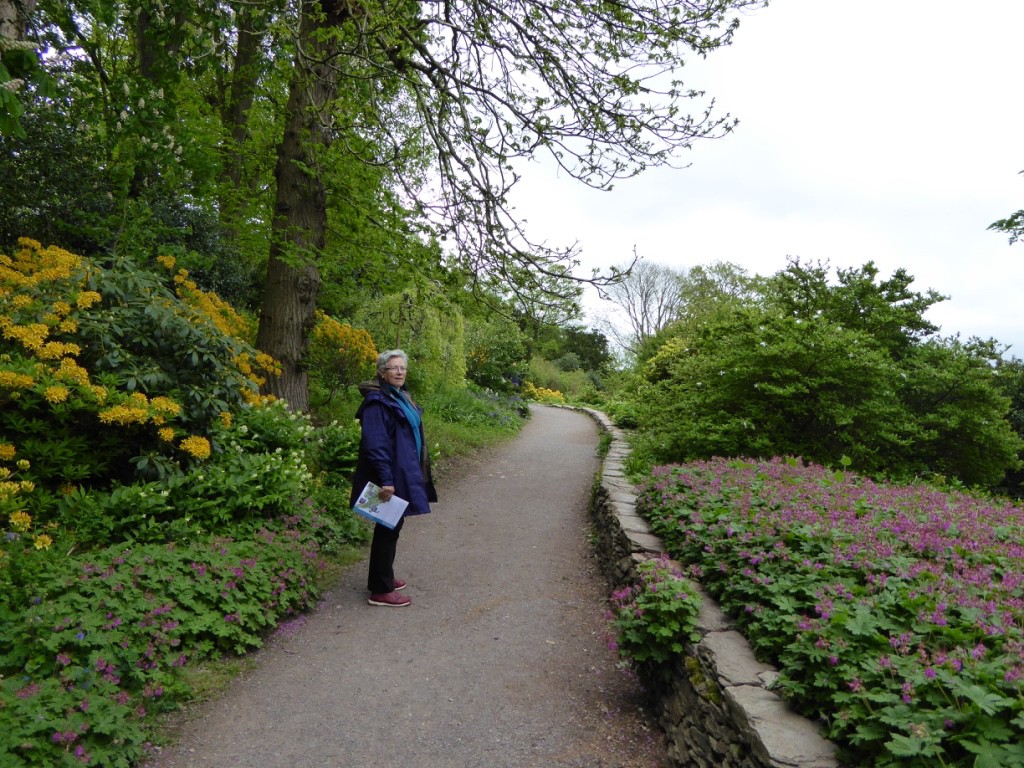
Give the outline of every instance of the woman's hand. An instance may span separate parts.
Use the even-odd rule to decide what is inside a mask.
[[[382,486],[378,495],[381,502],[387,502],[395,493],[395,486]]]

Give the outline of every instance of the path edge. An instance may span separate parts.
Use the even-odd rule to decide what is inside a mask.
[[[701,589],[702,609],[698,620],[699,642],[689,644],[682,658],[675,662],[664,679],[644,681],[651,690],[655,712],[667,739],[669,759],[678,768],[839,768],[836,747],[822,736],[820,725],[793,712],[770,687],[779,674],[776,667],[757,661],[749,644],[711,597]],[[590,507],[594,545],[603,575],[612,590],[633,585],[637,581],[636,568],[641,562],[665,554],[664,543],[636,511],[636,488],[626,477],[624,463],[630,452],[624,432],[602,411],[581,407],[570,407],[591,417],[611,439],[594,484]]]

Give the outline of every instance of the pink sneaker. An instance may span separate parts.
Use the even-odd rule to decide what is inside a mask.
[[[368,604],[376,606],[399,607],[403,607],[412,603],[409,597],[401,595],[396,591],[391,592],[379,594],[371,594],[368,600]]]
[[[395,578],[393,581],[393,590],[396,591],[403,590],[407,586],[407,582],[403,580]]]

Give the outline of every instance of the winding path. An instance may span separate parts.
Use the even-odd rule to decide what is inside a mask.
[[[641,709],[642,694],[608,647],[602,600],[607,592],[590,550],[586,509],[597,465],[597,428],[589,417],[568,409],[538,408],[515,441],[476,456],[463,465],[461,476],[442,483],[433,514],[408,520],[400,540],[396,572],[408,581],[412,606],[398,609],[367,606],[364,562],[347,570],[316,611],[295,632],[278,634],[257,656],[255,668],[235,680],[220,700],[188,711],[176,746],[164,749],[147,763],[147,768],[639,768],[663,768],[668,765],[656,726]]]

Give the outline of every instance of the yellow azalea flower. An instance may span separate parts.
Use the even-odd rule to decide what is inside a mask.
[[[77,344],[58,342],[48,342],[37,350],[37,357],[46,360],[53,360],[58,359],[66,355],[76,355],[80,353],[80,348]]]
[[[161,255],[156,257],[156,261],[166,268],[166,269],[171,270],[175,267],[176,260],[174,257],[166,255]]]
[[[154,410],[169,415],[177,415],[181,413],[182,408],[180,404],[169,398],[164,396],[158,396],[153,398],[150,404]]]
[[[71,305],[64,301],[56,301],[53,306],[53,311],[56,316],[61,317],[65,317],[71,313]]]
[[[60,322],[57,329],[62,332],[71,334],[77,332],[78,328],[77,321],[73,319],[69,318]]]
[[[60,364],[55,376],[59,379],[73,382],[81,386],[89,386],[89,376],[88,371],[80,366],[73,358],[65,357],[60,360]]]
[[[25,348],[33,351],[42,348],[49,331],[48,327],[44,324],[38,323],[23,325],[5,325],[3,334],[6,338],[19,341]]]
[[[52,538],[46,534],[41,534],[34,537],[34,547],[38,550],[48,550],[53,542]]]
[[[0,460],[11,460],[16,454],[16,450],[15,446],[7,443],[0,443]]]
[[[10,477],[12,473],[10,469],[6,467],[0,467],[0,480]]]
[[[149,413],[147,409],[141,408],[133,408],[122,405],[117,405],[102,411],[100,411],[98,415],[101,422],[109,424],[113,423],[125,425],[136,423],[145,423],[149,417]]]
[[[76,488],[73,484],[65,483],[59,487],[60,492],[64,495],[69,495],[75,492]]]
[[[9,522],[13,530],[19,532],[26,532],[31,528],[32,520],[31,516],[27,513],[23,511],[19,511],[12,514],[9,518]]]
[[[262,352],[258,352],[256,356],[256,364],[260,367],[269,372],[279,375],[282,373],[283,369],[281,363],[267,353]]]
[[[31,305],[32,303],[32,297],[25,294],[19,294],[14,297],[12,301],[13,306],[17,309],[22,309]]]
[[[225,411],[219,414],[221,421],[224,427],[228,428],[231,426],[233,418],[230,412]]]
[[[26,459],[20,459],[16,464],[17,468],[21,470],[26,470],[30,468],[30,462]]]
[[[15,389],[27,389],[33,386],[34,380],[31,376],[10,371],[0,371],[0,388]]]
[[[259,393],[248,389],[242,389],[240,393],[245,402],[251,405],[257,405],[262,402],[262,398]]]
[[[55,404],[66,401],[70,393],[67,387],[57,385],[48,387],[44,392],[43,397],[49,402]]]
[[[174,441],[175,435],[173,428],[169,427],[165,427],[158,430],[158,434],[161,440],[169,443]]]
[[[35,490],[35,486],[34,482],[27,480],[21,480],[20,483],[20,490],[26,493],[30,493]]]
[[[76,303],[77,306],[82,309],[86,309],[102,300],[102,298],[100,294],[94,291],[84,291],[77,296]]]
[[[209,441],[205,438],[198,436],[189,436],[181,441],[179,445],[182,450],[194,457],[200,459],[204,459],[209,457],[211,453],[211,447]]]

